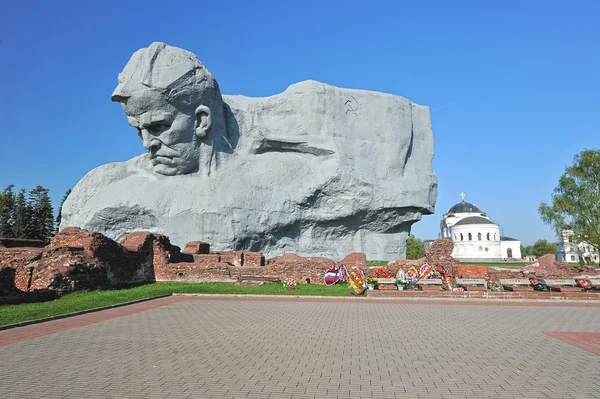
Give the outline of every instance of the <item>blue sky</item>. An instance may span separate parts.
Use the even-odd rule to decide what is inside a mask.
[[[462,191],[510,235],[530,246],[537,238],[556,239],[550,229],[543,225],[536,210],[541,201],[549,200],[558,179],[575,154],[586,148],[599,148],[600,126],[600,3],[596,1],[510,0],[499,2],[473,1],[205,1],[2,1],[0,20],[1,137],[0,188],[12,184],[29,189],[38,184],[48,187],[56,208],[63,194],[92,168],[109,162],[126,160],[144,151],[135,131],[129,127],[120,106],[109,100],[120,72],[134,51],[157,40],[193,51],[216,77],[223,93],[262,96],[279,93],[292,83],[313,78],[336,86],[380,91],[400,95],[431,108],[435,145],[434,169],[439,177],[439,194],[435,213],[413,226],[413,233],[420,238],[437,238],[441,215],[459,199]]]

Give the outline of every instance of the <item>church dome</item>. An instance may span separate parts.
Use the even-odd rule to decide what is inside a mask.
[[[448,213],[484,213],[482,210],[475,205],[471,203],[463,201],[457,204],[456,204],[449,208]]]

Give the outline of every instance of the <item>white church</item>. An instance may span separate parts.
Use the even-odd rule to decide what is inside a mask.
[[[520,240],[501,236],[499,225],[491,221],[488,215],[475,205],[464,201],[465,194],[463,192],[461,202],[452,206],[442,217],[440,237],[451,239],[454,243],[454,248],[452,256],[458,260],[501,261],[515,259],[521,259]]]
[[[569,229],[563,229],[560,240],[557,246],[557,259],[561,262],[576,263],[580,261],[598,263],[599,259],[599,253],[598,249],[586,242],[576,242],[573,238],[573,231]]]

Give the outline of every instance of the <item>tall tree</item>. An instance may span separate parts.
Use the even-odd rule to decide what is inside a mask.
[[[10,185],[0,193],[0,237],[14,237],[13,224],[14,226],[14,216],[16,196],[12,190],[14,187],[14,185]]]
[[[64,203],[71,192],[72,190],[70,187],[65,193],[61,201],[59,211],[56,220],[56,227],[59,228],[62,220],[62,210]]]
[[[17,195],[14,208],[14,216],[13,233],[15,238],[33,238],[34,234],[34,229],[32,219],[33,210],[27,200],[25,189],[21,189]]]
[[[548,242],[547,240],[541,239],[537,240],[531,248],[531,254],[537,257],[539,257],[546,254],[555,254],[556,252],[556,244]]]
[[[54,223],[53,208],[48,193],[49,190],[39,185],[29,191],[29,205],[31,209],[33,233],[30,238],[42,240],[49,240],[54,232]]]
[[[559,185],[554,190],[550,204],[542,202],[538,210],[544,222],[554,227],[559,237],[564,229],[572,230],[575,241],[580,242],[584,241],[600,250],[600,150],[585,150],[575,156],[573,165],[569,166],[559,180]]]
[[[407,259],[419,259],[423,257],[425,253],[424,242],[411,234],[407,240],[407,247],[406,251],[407,255]]]

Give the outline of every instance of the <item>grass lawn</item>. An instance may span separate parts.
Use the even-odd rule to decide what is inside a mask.
[[[509,262],[511,263],[505,262],[460,262],[461,265],[484,266],[492,267],[515,268],[519,268],[531,263],[519,262]]]
[[[387,265],[388,261],[385,261],[376,260],[372,261],[367,261],[367,265],[370,267],[378,267]]]
[[[10,324],[54,316],[79,311],[117,304],[146,298],[175,293],[229,294],[268,295],[350,296],[347,284],[343,283],[328,287],[323,285],[309,284],[298,284],[298,290],[285,290],[282,283],[266,283],[261,286],[255,286],[239,287],[231,283],[212,282],[208,283],[183,283],[157,282],[126,289],[95,291],[80,291],[68,294],[54,301],[8,305],[0,305],[0,326]]]

